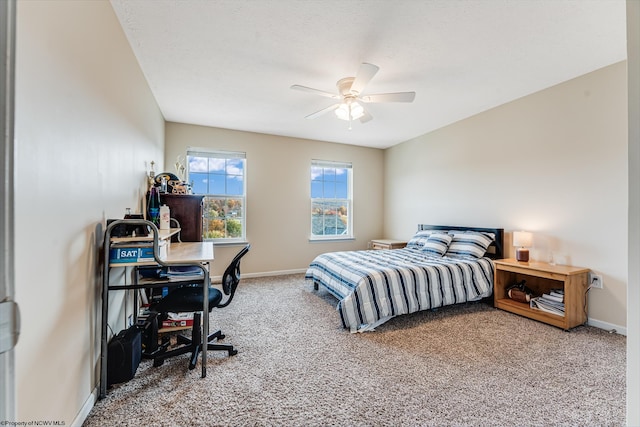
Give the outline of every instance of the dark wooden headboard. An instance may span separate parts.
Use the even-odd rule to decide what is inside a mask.
[[[450,231],[454,230],[465,231],[474,231],[492,233],[495,235],[495,241],[491,244],[487,250],[486,257],[493,259],[500,259],[504,258],[504,228],[484,228],[472,227],[456,226],[436,225],[418,224],[418,231],[427,230],[445,230]]]

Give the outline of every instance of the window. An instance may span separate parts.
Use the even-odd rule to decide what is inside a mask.
[[[246,157],[245,153],[235,152],[211,151],[204,149],[187,149],[187,166],[188,180],[192,185],[192,193],[204,195],[203,239],[220,242],[245,241],[245,175]]]
[[[352,163],[313,160],[311,164],[311,239],[337,239],[352,238],[352,202],[351,198],[352,178]]]

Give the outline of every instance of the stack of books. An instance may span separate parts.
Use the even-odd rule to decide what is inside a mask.
[[[109,254],[109,260],[110,264],[137,263],[147,263],[155,261],[153,246],[153,242],[146,240],[141,241],[120,239],[120,241],[113,242],[110,247]],[[167,256],[167,245],[166,241],[161,241],[159,244],[159,255],[161,259]]]
[[[182,313],[175,313],[169,312],[166,319],[159,322],[158,327],[159,329],[170,328],[189,328],[193,326],[194,318],[194,313],[190,312]],[[147,321],[152,317],[148,307],[140,307],[137,319],[139,327],[144,327]]]
[[[193,326],[194,317],[194,313],[168,313],[168,318],[161,323],[160,328],[171,328],[182,327],[184,328]]]
[[[200,267],[193,265],[195,266],[177,266],[163,267],[139,268],[138,271],[139,274],[138,279],[138,284],[153,283],[157,283],[158,281],[175,282],[187,282],[192,281],[195,283],[202,281],[204,276],[203,271]]]
[[[204,277],[203,270],[199,267],[195,265],[188,265],[186,266],[178,266],[162,267],[158,266],[152,267],[142,267],[138,268],[138,284],[143,285],[161,285],[164,283],[180,283],[184,285],[199,284],[203,283]],[[170,291],[168,286],[150,286],[141,293],[141,297],[143,306],[147,306],[155,303],[167,296]]]
[[[162,276],[171,282],[180,281],[185,281],[192,280],[197,281],[203,279],[203,271],[200,267],[193,265],[195,266],[172,266],[167,269],[161,276]]]
[[[540,310],[561,316],[565,316],[564,293],[564,289],[554,289],[546,293],[545,293],[538,297],[532,298],[530,302],[530,308]]]

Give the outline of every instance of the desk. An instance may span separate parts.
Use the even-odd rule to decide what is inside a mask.
[[[105,231],[104,248],[105,252],[102,296],[101,355],[100,387],[99,398],[105,398],[107,386],[107,351],[108,291],[113,290],[133,290],[151,287],[152,285],[137,284],[111,285],[109,281],[110,269],[115,268],[122,268],[145,265],[157,265],[166,267],[191,265],[200,267],[203,272],[203,325],[202,378],[206,376],[207,339],[209,332],[209,316],[208,297],[210,281],[209,266],[214,259],[213,242],[191,242],[171,243],[167,250],[167,255],[162,258],[159,254],[159,240],[168,239],[180,230],[162,233],[151,222],[143,220],[119,220],[111,223]],[[149,226],[152,230],[152,236],[146,240],[153,241],[155,262],[133,263],[109,263],[109,250],[112,243],[121,242],[123,238],[111,238],[110,235],[113,228],[122,223],[133,225],[142,225]],[[181,282],[171,282],[166,285],[179,285]]]
[[[135,237],[128,236],[126,237],[110,237],[110,242],[113,243],[140,242],[145,242],[143,241],[151,242],[154,240],[154,236],[152,233],[151,235]],[[158,239],[162,241],[163,240],[167,240],[173,236],[181,232],[181,228],[171,228],[169,229],[158,229]],[[120,221],[117,222],[120,223]]]
[[[161,261],[174,264],[179,263],[208,262],[213,261],[214,257],[213,242],[174,242],[169,245],[166,259],[160,258]]]

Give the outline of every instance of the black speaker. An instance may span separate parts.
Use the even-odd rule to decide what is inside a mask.
[[[114,227],[111,232],[111,237],[128,237],[132,236],[134,232],[138,237],[142,236],[146,236],[150,233],[147,227],[143,225],[134,225],[120,224]],[[123,219],[144,219],[142,214],[127,214]],[[106,223],[108,227],[111,223],[120,219],[107,219]]]
[[[123,330],[109,342],[107,352],[107,386],[128,381],[134,377],[141,360],[142,343],[141,340],[141,331],[136,325],[124,330]]]
[[[127,225],[125,224],[120,224],[116,226],[111,230],[111,237],[126,237],[131,234],[128,234]],[[117,219],[107,219],[106,223],[108,227],[112,222],[119,220]]]

